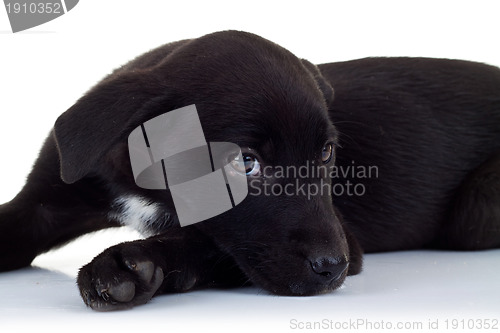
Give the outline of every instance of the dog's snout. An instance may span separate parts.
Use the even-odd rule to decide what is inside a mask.
[[[313,271],[317,274],[321,276],[327,281],[333,281],[339,279],[342,275],[348,268],[348,262],[345,256],[341,257],[335,257],[323,256],[315,259],[311,261],[311,267]]]

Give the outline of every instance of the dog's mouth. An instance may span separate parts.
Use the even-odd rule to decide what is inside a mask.
[[[265,256],[263,255],[257,256],[249,254],[242,258],[235,258],[241,268],[252,283],[260,287],[273,294],[284,296],[309,296],[327,293],[331,292],[339,288],[343,283],[347,275],[349,264],[347,255],[336,256],[326,255],[322,255],[309,258],[302,256],[285,255],[277,256]]]

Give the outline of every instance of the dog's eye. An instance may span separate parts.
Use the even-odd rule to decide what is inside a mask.
[[[323,147],[321,155],[322,162],[325,164],[329,163],[331,161],[334,154],[334,150],[333,143],[326,143]]]
[[[241,163],[239,155],[232,159],[231,164],[234,169],[241,173],[243,173],[247,175],[248,176],[252,176],[257,175],[260,171],[260,164],[258,160],[254,155],[250,154],[242,154],[242,161],[243,163]],[[242,164],[244,165],[244,169],[240,168]]]

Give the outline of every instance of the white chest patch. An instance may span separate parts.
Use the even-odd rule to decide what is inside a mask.
[[[130,227],[147,236],[151,234],[152,225],[159,217],[159,209],[158,205],[140,196],[129,195],[117,198],[113,203],[113,211],[109,214],[110,218],[117,220],[120,224]]]

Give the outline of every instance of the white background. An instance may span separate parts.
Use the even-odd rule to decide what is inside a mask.
[[[233,29],[250,31],[276,42],[301,57],[320,63],[372,56],[423,56],[467,59],[500,66],[500,1],[426,1],[235,1],[81,0],[79,4],[67,14],[46,24],[15,34],[11,32],[5,10],[0,7],[0,202],[9,201],[19,191],[44,139],[58,116],[68,108],[87,90],[113,69],[145,51],[165,43],[181,39],[197,37],[218,30]],[[315,311],[326,314],[324,306],[332,306],[332,316],[340,310],[344,299],[352,310],[363,304],[362,315],[381,307],[387,311],[386,319],[399,308],[410,311],[404,315],[412,320],[411,311],[417,310],[425,314],[426,307],[437,316],[458,312],[463,317],[468,313],[500,312],[499,307],[493,305],[499,298],[497,285],[491,265],[498,261],[499,252],[476,258],[474,254],[466,260],[457,255],[450,257],[420,253],[369,257],[365,275],[352,279],[340,293],[348,298],[333,298],[333,305],[328,305],[330,298],[312,298],[291,300],[261,296],[249,290],[250,298],[245,298],[245,294],[230,294],[224,303],[210,303],[204,293],[177,298],[173,312],[190,322],[177,322],[177,327],[195,323],[196,314],[189,318],[195,305],[189,300],[207,301],[206,307],[196,307],[200,313],[221,304],[225,310],[244,302],[267,305],[245,318],[244,310],[235,318],[211,315],[211,323],[220,323],[219,327],[234,331],[243,323],[248,328],[267,315],[266,320],[277,310],[284,319],[276,327],[287,330],[289,318],[279,309],[304,309],[302,320],[316,320]],[[0,275],[0,286],[12,291],[10,298],[0,294],[0,308],[12,314],[30,304],[33,311],[40,308],[47,321],[51,322],[51,307],[58,309],[64,301],[87,316],[72,282],[78,265],[84,263],[108,244],[133,236],[108,233],[100,236],[100,246],[73,245],[70,252],[73,263],[66,268],[64,259],[41,259],[36,263],[68,274],[70,278],[61,277],[61,285],[51,283],[60,276],[44,271],[40,273],[29,271],[19,275]],[[430,285],[435,281],[430,271],[444,265],[447,269],[440,281],[444,287],[415,286],[422,281]],[[85,325],[113,323],[112,318],[122,321],[127,317],[89,317]],[[143,308],[141,314],[172,310],[172,304],[164,298],[159,308]],[[484,270],[481,259],[494,278],[474,280],[476,272]],[[460,292],[477,288],[478,292],[460,304]],[[30,283],[31,273],[50,295],[38,294],[41,286]],[[441,295],[437,304],[432,295],[439,290],[444,290],[449,302]],[[446,280],[456,278],[471,282],[465,286],[456,281],[450,285]],[[397,271],[392,275],[380,269],[381,265]],[[398,280],[398,273],[410,278],[405,284]],[[134,318],[136,327],[141,328],[140,318]],[[17,302],[12,309],[8,304],[15,298]],[[77,313],[66,318],[84,318]],[[59,289],[61,298],[52,299]],[[28,294],[20,292],[29,285]],[[384,299],[387,290],[393,296]],[[29,324],[19,316],[20,324]],[[428,314],[417,319],[427,320]],[[473,271],[471,277],[462,274]],[[404,266],[403,273],[396,270]],[[8,289],[11,281],[16,285]],[[365,293],[373,298],[363,298]]]

